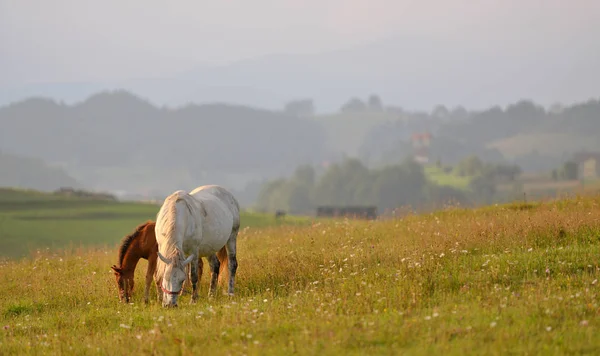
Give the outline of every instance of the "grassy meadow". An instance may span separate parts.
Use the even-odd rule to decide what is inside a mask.
[[[148,306],[142,303],[145,260],[138,265],[134,303],[119,304],[116,285],[109,267],[116,261],[117,247],[85,247],[60,251],[39,251],[29,258],[0,262],[0,354],[70,354],[99,355],[132,354],[191,355],[208,353],[219,355],[365,355],[408,354],[412,355],[517,354],[598,354],[600,350],[599,324],[600,300],[600,196],[523,205],[507,205],[468,210],[454,208],[429,214],[407,216],[401,219],[374,221],[327,220],[301,226],[242,227],[238,244],[238,271],[235,297],[220,295],[207,300],[208,275],[202,276],[199,302],[191,306],[189,293],[181,296],[179,309],[163,309],[154,298]],[[64,220],[51,219],[57,226]]]
[[[148,220],[154,220],[160,206],[156,204],[131,202],[121,202],[64,196],[24,190],[0,189],[0,259],[7,258],[26,257],[40,249],[79,248],[90,246],[100,246],[111,248],[117,245],[124,236],[132,232],[136,226]],[[243,212],[241,218],[245,227],[259,227],[286,224],[303,224],[308,222],[307,218],[289,217],[278,220],[271,214],[264,214]]]

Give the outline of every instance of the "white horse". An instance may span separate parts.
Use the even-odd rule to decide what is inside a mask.
[[[237,268],[236,249],[236,241],[240,225],[239,204],[230,192],[222,187],[214,185],[200,186],[189,193],[181,190],[174,192],[165,199],[157,215],[155,230],[158,249],[157,273],[156,278],[160,283],[163,293],[162,300],[163,306],[177,306],[177,298],[182,289],[182,285],[186,277],[185,266],[191,262],[192,299],[190,303],[195,303],[197,298],[198,267],[198,258],[206,257],[210,266],[211,274],[209,297],[215,294],[220,264],[216,254],[225,245],[228,257],[225,261],[229,268],[228,295],[234,295],[234,281]]]

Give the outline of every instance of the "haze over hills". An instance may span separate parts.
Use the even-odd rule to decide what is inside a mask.
[[[309,54],[293,54],[269,55],[218,66],[200,66],[169,77],[155,77],[103,82],[63,82],[10,86],[5,85],[0,88],[0,105],[32,96],[44,96],[71,103],[83,100],[94,92],[110,89],[123,89],[131,91],[157,105],[175,107],[193,103],[223,102],[275,110],[280,109],[287,101],[307,97],[314,98],[317,112],[334,112],[349,98],[376,93],[390,102],[411,110],[429,110],[439,103],[451,107],[461,105],[474,109],[484,109],[494,105],[504,106],[522,99],[530,99],[547,107],[556,102],[567,104],[588,99],[592,93],[600,92],[600,71],[595,70],[600,54],[600,46],[589,45],[594,42],[592,32],[575,38],[555,35],[541,47],[539,36],[524,33],[522,38],[505,41],[492,37],[486,42],[451,40],[427,36],[399,36],[345,49]]]
[[[263,183],[292,175],[303,164],[314,165],[316,177],[350,156],[359,159],[368,171],[397,165],[415,152],[410,140],[413,134],[432,133],[429,158],[433,166],[423,168],[439,182],[466,157],[476,155],[490,165],[518,164],[525,172],[573,178],[562,165],[577,151],[600,151],[598,119],[600,84],[600,48],[595,38],[600,22],[600,4],[589,2],[507,0],[502,2],[377,0],[369,1],[287,1],[219,2],[193,1],[163,4],[130,0],[127,5],[111,0],[91,4],[57,0],[50,3],[0,2],[0,149],[17,157],[33,157],[46,165],[61,168],[85,188],[154,196],[183,187],[218,182],[233,189],[246,204],[253,201]],[[465,177],[460,177],[459,188],[465,186]]]
[[[194,185],[198,182],[217,181],[235,187],[245,184],[249,179],[286,173],[294,169],[298,162],[314,164],[325,158],[324,133],[318,124],[310,120],[299,119],[285,114],[237,106],[212,104],[200,106],[192,105],[175,110],[158,108],[126,92],[99,93],[78,104],[69,106],[46,99],[32,98],[0,109],[0,149],[43,159],[47,162],[61,166],[88,187],[113,191],[121,191],[160,195],[177,187]]]
[[[308,164],[320,169],[345,157],[357,157],[370,167],[378,167],[397,164],[414,153],[409,140],[412,134],[427,131],[433,132],[434,138],[431,144],[431,159],[452,165],[473,154],[487,161],[517,163],[526,171],[551,171],[580,150],[600,150],[600,121],[596,120],[600,112],[600,101],[594,100],[548,110],[530,101],[520,101],[504,108],[494,107],[479,111],[438,107],[430,113],[405,111],[387,104],[375,95],[367,101],[359,97],[347,102],[355,104],[333,115],[298,116],[292,113],[225,104],[188,105],[177,109],[160,108],[126,91],[98,93],[75,105],[67,105],[43,98],[33,98],[0,108],[0,150],[22,156],[34,157],[53,167],[59,166],[85,188],[149,197],[162,195],[170,191],[200,184],[219,182],[236,190],[244,204],[252,204],[264,180],[288,176],[300,165]],[[68,182],[66,178],[53,187],[31,183],[30,188],[56,189]],[[47,174],[40,170],[38,176]]]
[[[70,176],[60,167],[51,166],[47,164],[40,159],[11,154],[0,151],[0,187],[12,187],[29,189],[34,188],[38,190],[51,191],[61,187],[66,187],[77,188],[81,187],[80,183]]]

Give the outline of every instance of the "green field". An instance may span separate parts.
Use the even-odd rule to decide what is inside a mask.
[[[446,186],[450,186],[459,189],[463,190],[467,190],[469,184],[472,177],[462,177],[452,173],[453,172],[447,173],[440,168],[434,165],[429,165],[424,167],[424,171],[426,176],[428,180],[438,185]]]
[[[600,353],[600,299],[600,195],[589,197],[525,205],[507,205],[471,210],[456,209],[383,221],[324,221],[304,226],[284,226],[241,230],[239,238],[236,296],[206,299],[208,275],[201,278],[201,297],[196,305],[189,304],[189,293],[181,297],[179,308],[165,310],[153,299],[149,305],[142,304],[142,284],[146,261],[139,264],[134,302],[129,305],[118,303],[116,284],[109,268],[116,260],[116,246],[62,251],[42,251],[29,258],[0,263],[0,354],[133,354],[192,355],[208,353],[219,355],[381,355],[400,354],[421,355],[508,354],[551,355]],[[43,221],[56,226],[66,221],[84,231],[98,222],[91,217],[61,220],[57,217],[92,210],[111,214],[127,212],[132,216],[110,222],[128,232],[149,208],[124,204],[108,208],[55,209],[55,218],[44,220],[23,220],[35,225]],[[23,209],[4,212],[4,217],[48,215]],[[121,236],[116,226],[113,234]]]
[[[159,208],[158,204],[118,202],[70,197],[23,190],[0,189],[0,257],[23,257],[47,248],[79,248],[87,246],[105,247],[112,248],[126,235],[132,232],[136,226],[148,220],[154,220]],[[276,221],[273,215],[243,212],[241,216],[242,228],[251,228],[271,226],[282,224],[301,224],[309,222],[307,218],[289,217]]]

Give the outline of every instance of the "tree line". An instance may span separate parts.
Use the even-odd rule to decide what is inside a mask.
[[[272,180],[265,183],[260,189],[256,206],[259,211],[271,211],[284,210],[294,214],[310,214],[320,205],[348,205],[376,206],[379,212],[390,212],[400,207],[424,208],[438,206],[444,204],[471,204],[484,203],[494,198],[495,186],[502,181],[512,181],[522,172],[519,166],[487,163],[474,156],[465,159],[447,173],[471,177],[468,190],[462,190],[451,186],[435,184],[428,179],[422,165],[408,158],[400,163],[370,170],[359,159],[347,159],[323,169],[317,169],[308,165],[299,166],[291,177]]]

